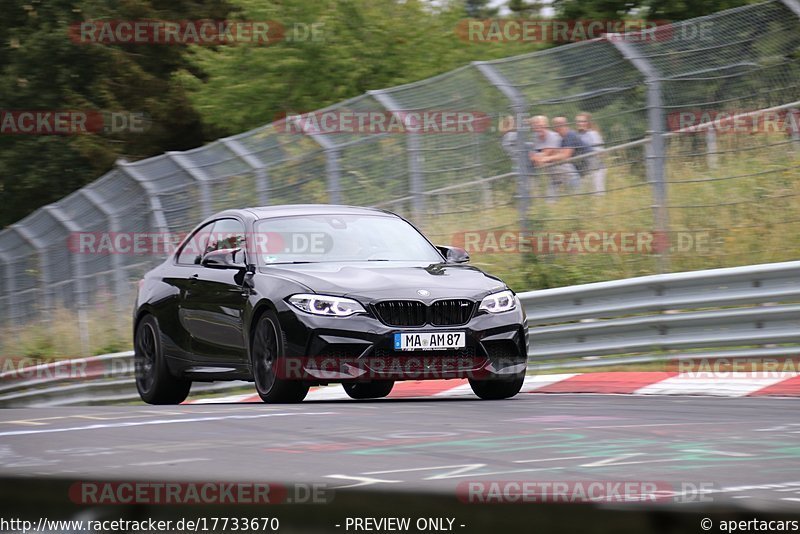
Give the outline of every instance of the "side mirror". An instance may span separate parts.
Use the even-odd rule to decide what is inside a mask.
[[[203,258],[201,264],[205,267],[219,269],[245,269],[244,252],[240,247],[233,249],[221,249],[208,252]]]
[[[459,247],[447,246],[437,246],[436,248],[444,255],[448,263],[468,263],[470,258],[465,249]]]

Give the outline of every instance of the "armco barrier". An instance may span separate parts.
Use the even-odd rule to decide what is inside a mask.
[[[793,356],[800,354],[800,261],[642,277],[521,293],[519,297],[527,312],[530,336],[529,360],[533,371],[538,369],[622,365],[663,360],[678,360],[706,354],[724,358],[743,358]],[[44,365],[37,374],[48,376],[30,379],[8,380],[10,372],[0,376],[0,405],[61,405],[132,401],[138,399],[133,379],[133,351]],[[192,392],[228,391],[252,386],[246,382],[195,383]],[[59,375],[56,368],[67,365],[88,367],[102,372],[87,372],[84,380]]]
[[[530,336],[530,360],[536,362],[562,359],[571,361],[549,366],[583,366],[587,363],[575,360],[583,357],[616,356],[615,360],[593,359],[590,365],[603,365],[613,361],[619,364],[690,357],[692,353],[669,353],[665,351],[686,351],[711,350],[716,355],[730,357],[754,357],[798,354],[800,350],[800,262],[778,263],[650,276],[521,293],[519,297],[527,312]]]
[[[99,304],[113,306],[119,315],[132,306],[136,281],[162,255],[75,253],[64,245],[75,233],[182,234],[213,212],[234,207],[318,202],[387,207],[407,217],[442,245],[457,231],[498,229],[577,231],[649,229],[669,235],[687,230],[725,234],[711,257],[694,256],[689,264],[681,251],[665,248],[656,254],[632,254],[600,261],[593,255],[555,255],[547,266],[550,270],[565,266],[606,271],[600,279],[617,278],[621,260],[627,273],[673,272],[702,266],[788,260],[800,231],[794,194],[800,126],[794,118],[800,116],[800,0],[768,0],[661,27],[656,40],[641,34],[615,34],[501,59],[475,62],[433,77],[397,87],[374,90],[297,119],[289,109],[286,118],[182,152],[170,152],[135,162],[120,161],[99,179],[0,231],[0,328],[18,328],[49,320],[61,307],[78,311],[83,356],[93,350],[87,319],[82,316]],[[526,119],[533,115],[573,117],[591,111],[609,151],[591,154],[608,170],[607,180],[597,175],[580,190],[544,191],[547,169],[530,169],[526,143],[532,136]],[[435,118],[444,112],[462,112],[475,119],[456,132],[377,129],[354,126],[341,128],[314,127],[310,118],[390,117],[412,127],[419,117]],[[738,231],[781,237],[779,246],[771,239],[755,239],[749,247],[736,238]],[[517,134],[501,141],[501,120]]]
[[[140,399],[134,382],[134,351],[128,351],[74,360],[64,360],[0,374],[0,406],[52,406],[86,404],[98,404],[136,401]],[[253,388],[251,384],[241,381],[196,383],[192,387],[192,393],[228,392],[245,387]],[[85,369],[86,373],[79,377],[73,376],[69,370]],[[31,375],[35,377],[23,378]]]

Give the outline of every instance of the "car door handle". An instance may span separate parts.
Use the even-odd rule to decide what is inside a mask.
[[[199,278],[199,274],[195,273],[189,278],[189,282],[192,284],[196,283],[197,282]]]

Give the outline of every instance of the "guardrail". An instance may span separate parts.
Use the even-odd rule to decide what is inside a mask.
[[[529,361],[534,369],[607,366],[701,357],[713,348],[713,356],[725,359],[800,355],[800,261],[649,276],[521,293],[519,297],[527,312],[530,337]],[[139,398],[134,385],[133,351],[73,360],[67,360],[0,374],[0,405],[46,406],[135,401]],[[192,393],[219,392],[253,387],[248,382],[194,383]],[[81,380],[74,378],[77,370]]]
[[[794,355],[800,354],[800,261],[650,276],[521,293],[520,298],[527,312],[530,337],[529,359],[539,368],[598,366],[699,357],[698,350],[714,349],[714,356],[731,358]],[[616,356],[612,360],[601,356]]]
[[[140,400],[134,381],[134,351],[122,352],[78,359],[66,360],[8,371],[0,374],[0,406],[60,406],[86,404],[86,405],[116,402],[135,402]],[[243,388],[253,388],[252,384],[242,381],[208,383],[193,383],[192,394],[202,393],[227,392]]]

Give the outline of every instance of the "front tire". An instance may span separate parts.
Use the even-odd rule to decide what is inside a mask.
[[[482,380],[470,378],[469,383],[474,393],[480,398],[484,400],[497,400],[510,398],[518,394],[522,387],[525,377],[525,373],[516,375],[510,379],[491,378]]]
[[[394,381],[388,380],[376,380],[376,381],[361,383],[343,383],[342,386],[347,395],[353,399],[359,400],[366,399],[382,398],[388,396],[394,386]]]
[[[254,381],[259,396],[265,403],[294,403],[301,402],[308,393],[309,386],[298,380],[288,380],[279,376],[281,367],[288,369],[284,363],[285,354],[283,336],[277,317],[273,311],[267,310],[259,318],[255,327],[251,349],[251,362]]]
[[[167,367],[162,348],[160,331],[157,320],[150,314],[142,318],[137,327],[134,338],[134,350],[135,378],[137,389],[142,400],[148,404],[159,405],[168,405],[179,404],[185,400],[189,393],[192,382],[173,376]]]

